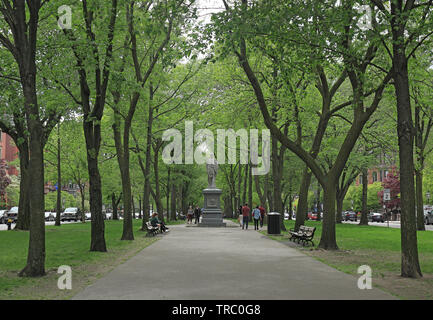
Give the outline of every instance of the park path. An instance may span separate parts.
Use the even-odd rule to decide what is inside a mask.
[[[377,289],[369,290],[360,290],[357,286],[357,278],[334,269],[296,250],[276,241],[272,240],[253,230],[241,230],[229,221],[229,228],[203,228],[181,225],[171,227],[171,231],[160,240],[143,250],[138,254],[103,277],[74,297],[74,299],[96,299],[217,300],[243,300],[312,299],[394,299],[391,295]]]

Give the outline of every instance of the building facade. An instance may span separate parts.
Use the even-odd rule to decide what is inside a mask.
[[[0,131],[0,159],[5,160],[9,165],[8,171],[8,175],[12,176],[13,175],[17,176],[20,174],[19,173],[16,167],[10,165],[10,163],[18,158],[18,149],[15,145],[14,141],[13,140],[10,136],[5,133]]]

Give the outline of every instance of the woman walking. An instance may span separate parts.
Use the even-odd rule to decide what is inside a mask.
[[[187,216],[187,222],[188,224],[192,224],[193,214],[194,212],[192,206],[190,205],[188,209]]]
[[[241,205],[238,210],[238,219],[240,226],[241,228],[243,224],[242,206]]]

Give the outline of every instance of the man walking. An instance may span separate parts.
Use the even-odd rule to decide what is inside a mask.
[[[245,226],[247,231],[248,227],[248,223],[250,211],[250,207],[249,209],[248,204],[247,202],[242,208],[242,216],[243,221],[242,228],[244,230]]]
[[[252,213],[254,221],[254,230],[259,230],[259,222],[261,218],[260,209],[259,211],[259,206],[256,206]]]
[[[201,210],[198,205],[197,205],[194,211],[195,220],[195,224],[199,224],[201,212]]]
[[[260,226],[261,230],[263,228],[264,220],[266,212],[265,207],[264,209],[263,205],[260,205],[259,207],[261,219],[260,220]]]

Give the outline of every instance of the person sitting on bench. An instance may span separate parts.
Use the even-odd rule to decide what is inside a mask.
[[[161,232],[165,232],[169,229],[165,226],[164,222],[159,220],[158,217],[158,212],[157,214],[156,212],[152,214],[152,218],[151,218],[150,222],[153,227],[159,227],[161,231]]]

